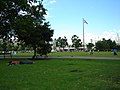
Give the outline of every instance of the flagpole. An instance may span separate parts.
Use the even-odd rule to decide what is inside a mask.
[[[83,48],[85,51],[85,46],[84,43],[85,45],[84,34],[84,17],[83,19]]]

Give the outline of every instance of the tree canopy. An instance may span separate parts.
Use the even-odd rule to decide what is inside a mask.
[[[73,35],[71,39],[72,41],[72,46],[75,47],[78,51],[79,47],[83,46],[82,45],[81,39],[78,39],[80,38],[76,35]]]
[[[46,12],[47,11],[44,7],[42,1],[44,0],[39,0],[39,2],[38,2],[35,0],[1,0],[0,3],[0,17],[1,15],[0,22],[1,20],[0,29],[0,38],[4,39],[5,40],[11,40],[12,37],[14,37],[14,39],[18,39],[18,41],[26,42],[25,43],[26,45],[30,45],[32,46],[34,50],[34,54],[33,58],[35,58],[38,46],[40,48],[41,48],[45,45],[50,45],[50,43],[48,42],[52,41],[53,31],[50,26],[49,22],[47,22],[45,18]],[[46,52],[46,53],[50,51],[45,50]]]
[[[95,43],[96,49],[96,50],[105,51],[109,51],[115,48],[117,47],[115,46],[117,46],[115,41],[113,41],[110,39],[106,40],[104,37],[102,40],[98,41]]]
[[[56,46],[59,47],[63,48],[64,50],[64,47],[68,46],[67,38],[64,36],[64,38],[59,37],[56,41]]]
[[[88,43],[87,45],[87,49],[90,50],[94,47],[94,44],[92,43]]]

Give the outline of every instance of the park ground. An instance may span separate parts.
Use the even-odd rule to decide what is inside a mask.
[[[34,64],[16,65],[11,66],[7,66],[8,64],[9,59],[0,60],[0,84],[0,90],[44,90],[120,90],[120,60],[103,60],[105,59],[100,60],[94,59],[95,60],[89,59],[91,60],[75,59],[66,59],[62,58],[60,59],[51,59],[37,60],[36,59]],[[52,56],[52,54],[57,54],[54,56],[62,55],[63,57],[66,52],[61,54],[59,52],[57,53],[52,53],[48,55]],[[112,57],[112,55],[111,53],[107,53],[109,54],[105,57]],[[76,55],[75,53],[79,53],[78,52],[74,52],[74,54]],[[119,57],[119,55],[117,56],[113,56],[115,57]],[[23,60],[28,60],[26,59],[20,59]],[[18,59],[15,60],[19,60],[19,57]],[[93,56],[95,55],[94,53]]]
[[[91,57],[111,57],[120,58],[120,51],[119,53],[118,51],[116,56],[112,53],[114,52],[95,52],[91,55],[90,56],[90,52],[53,52],[48,54],[49,57],[54,57],[52,56],[57,57],[70,56],[83,56],[88,57],[86,56]],[[19,52],[15,55],[12,56],[15,57],[32,57],[33,53],[25,53],[27,52],[23,53]]]

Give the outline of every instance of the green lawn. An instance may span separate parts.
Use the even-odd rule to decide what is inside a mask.
[[[12,55],[16,57],[22,57],[20,56],[25,57],[30,57],[28,56],[32,57],[33,55],[33,53],[31,53],[23,52],[25,53],[21,52],[17,52],[16,55]]]
[[[93,55],[89,55],[91,54],[88,52],[52,52],[54,53],[50,53],[49,56],[59,56],[57,57],[62,56],[89,56],[93,57],[91,56],[102,57],[120,57],[120,52],[116,53],[119,55],[115,56],[114,56],[112,52],[94,52]]]
[[[101,57],[120,57],[120,53],[119,51],[117,56],[114,56],[112,52],[94,52],[94,54],[92,55],[89,54],[91,53],[87,52],[53,52],[47,55],[50,56],[54,56],[58,57],[63,56],[89,56],[93,57],[91,56]],[[18,53],[15,55],[13,56],[19,56],[17,57],[21,56],[28,57],[26,56],[31,56],[32,58],[33,53]]]
[[[53,59],[55,60],[41,60],[35,61],[35,64],[27,65],[19,65],[7,66],[7,60],[2,61],[1,59],[0,63],[0,90],[120,90],[120,61],[110,60],[111,61],[105,60],[89,60],[69,59],[57,59],[59,60]]]

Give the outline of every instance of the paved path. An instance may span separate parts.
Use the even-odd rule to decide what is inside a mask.
[[[88,56],[75,56],[71,57],[73,56],[69,56],[57,57],[53,57],[51,56],[46,58],[51,59],[62,59],[63,58],[70,59],[68,58],[73,59],[71,58],[76,59],[91,59],[104,60],[120,60],[120,58],[116,57],[98,57],[90,56],[92,57]],[[16,58],[21,59],[31,59],[33,57],[13,57],[12,59],[16,59],[14,58],[18,59]],[[38,57],[38,59],[44,59],[44,57]],[[4,57],[0,57],[0,59],[3,59]],[[5,57],[7,58],[11,59],[10,57]]]

